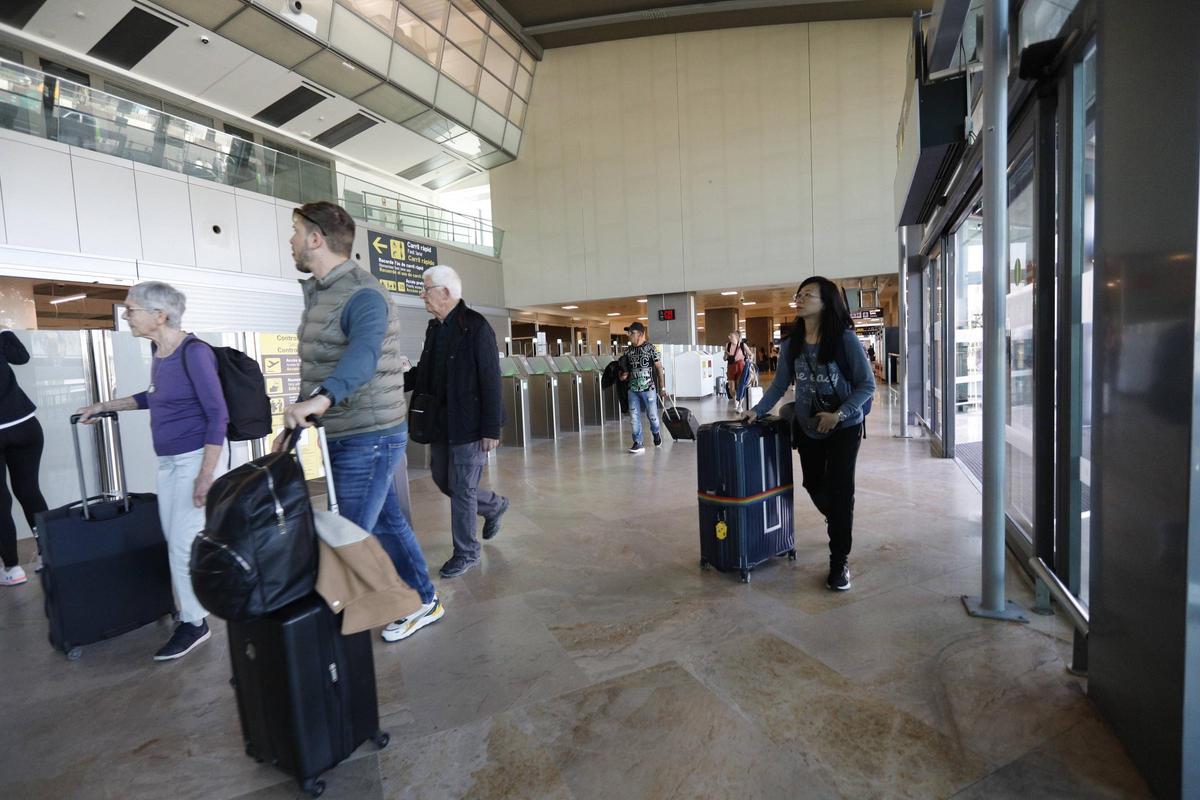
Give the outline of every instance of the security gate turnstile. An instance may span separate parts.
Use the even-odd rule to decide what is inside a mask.
[[[511,357],[528,382],[528,405],[531,435],[535,438],[557,439],[561,432],[560,415],[558,404],[558,378],[544,358],[520,356]]]
[[[606,420],[604,404],[604,391],[602,387],[602,370],[599,366],[595,356],[590,355],[566,356],[571,361],[580,377],[580,388],[582,399],[582,417],[584,425],[603,425]]]
[[[548,356],[544,357],[557,376],[558,384],[558,401],[560,429],[565,432],[580,432],[582,428],[584,414],[583,407],[583,376],[576,369],[570,358],[564,355],[554,357]]]
[[[502,400],[505,416],[505,420],[501,433],[501,441],[503,445],[523,447],[528,445],[532,437],[529,404],[529,391],[528,380],[521,371],[513,357],[503,357],[499,359],[501,374]]]

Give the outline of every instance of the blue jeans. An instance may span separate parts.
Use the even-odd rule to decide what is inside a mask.
[[[649,418],[651,432],[656,439],[660,434],[659,421],[657,409],[658,403],[657,393],[653,390],[637,391],[631,389],[628,393],[629,405],[631,418],[633,442],[639,444],[643,443],[641,414],[644,410]]]
[[[329,440],[329,447],[334,483],[341,515],[375,535],[391,559],[400,577],[419,594],[423,603],[432,602],[435,592],[424,557],[411,525],[400,505],[395,487],[396,471],[404,465],[407,440],[407,422],[386,432],[373,432]]]

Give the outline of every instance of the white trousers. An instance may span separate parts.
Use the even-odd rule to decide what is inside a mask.
[[[205,522],[205,508],[196,508],[193,502],[194,483],[203,460],[204,448],[194,451],[172,456],[158,456],[157,489],[159,516],[167,544],[173,586],[179,609],[180,622],[199,623],[208,614],[196,597],[190,580],[190,557],[193,540],[203,529]]]

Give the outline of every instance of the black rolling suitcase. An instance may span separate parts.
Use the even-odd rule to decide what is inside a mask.
[[[697,419],[693,416],[689,409],[677,406],[671,396],[671,407],[664,409],[661,416],[662,422],[670,433],[675,441],[686,440],[696,441],[699,427]]]
[[[294,776],[304,790],[316,798],[326,787],[318,776],[340,763],[369,738],[382,749],[390,738],[379,726],[375,671],[369,630],[348,636],[340,634],[341,621],[315,592],[265,616],[248,621],[227,623],[234,687],[247,754],[259,761],[271,762]],[[330,510],[338,509],[323,428],[316,428],[325,463]]]
[[[78,433],[79,414],[70,417],[82,501],[39,513],[36,517],[43,566],[41,577],[50,643],[73,660],[80,658],[82,647],[135,629],[175,612],[166,542],[161,528],[156,494],[144,493],[88,497]],[[121,486],[125,488],[124,465],[116,412],[96,415],[111,422]]]
[[[793,476],[790,443],[786,428],[774,417],[750,424],[734,421],[710,423],[700,427],[697,442],[697,456],[701,568],[712,566],[721,571],[738,571],[743,582],[749,582],[751,570],[773,557],[785,555],[795,560],[793,517]]]

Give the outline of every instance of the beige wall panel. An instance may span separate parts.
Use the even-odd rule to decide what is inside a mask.
[[[895,137],[903,95],[907,37],[912,22],[895,19],[811,24],[813,115],[815,249],[818,272],[833,277],[866,276],[894,271],[897,257],[892,188],[896,165]]]

